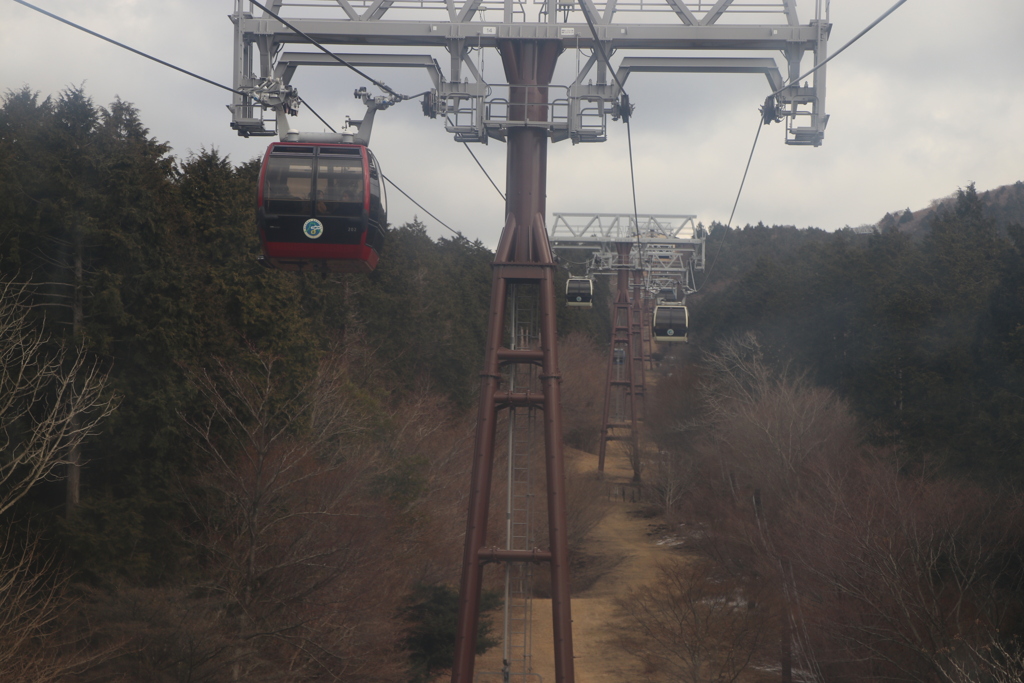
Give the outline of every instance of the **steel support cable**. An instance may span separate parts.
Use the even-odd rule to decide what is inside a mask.
[[[438,218],[403,190],[388,177],[382,173],[380,174],[387,182],[428,215],[444,227],[459,237],[469,240],[462,233],[452,228]]]
[[[251,99],[258,104],[259,100],[250,94],[224,85],[153,56],[80,25],[23,0],[12,0],[15,2],[65,24],[124,49],[150,60],[212,85],[222,89]]]
[[[642,247],[640,237],[640,228],[638,216],[636,187],[634,169],[632,144],[631,135],[631,127],[629,118],[626,119],[630,174],[631,180],[632,197],[634,212],[634,219],[636,227],[637,254],[638,264],[642,267]]]
[[[237,90],[221,84],[131,47],[84,27],[22,0],[13,0],[18,3],[86,33],[170,68],[217,87],[250,99],[257,104],[261,102],[249,93]],[[307,101],[300,97],[300,101],[309,109],[311,113],[333,132],[337,132]]]
[[[831,60],[836,57],[888,17],[897,9],[908,1],[906,0],[898,0],[895,4],[851,39],[838,50],[821,63],[772,93],[769,97],[774,97],[795,83],[798,83],[824,66]],[[761,127],[764,123],[763,114],[759,118],[757,131],[754,141],[734,204],[726,228],[730,229],[731,225],[746,179],[757,143]],[[707,282],[719,255],[728,233],[725,233],[705,276],[704,281],[694,292],[700,291]]]
[[[317,118],[333,133],[337,132],[318,112],[309,105],[307,101],[300,96],[299,101],[308,108],[311,113]]]
[[[585,2],[580,2],[580,8],[594,39],[595,48],[607,67],[622,94],[622,100],[620,104],[620,114],[627,126],[627,134],[632,197],[634,212],[634,221],[636,228],[637,254],[638,264],[642,266],[642,246],[640,238],[640,228],[638,214],[635,176],[631,135],[631,127],[630,122],[632,110],[628,95],[625,90],[624,85],[611,63],[608,55],[598,35],[594,21]]]
[[[401,100],[409,100],[421,96],[427,92],[412,96],[402,95],[385,84],[354,66],[329,50],[317,41],[277,14],[256,0],[248,0],[254,5],[262,10],[298,35],[303,37],[311,44],[336,61],[364,78],[386,92]]]
[[[694,290],[694,293],[699,292],[708,281],[715,265],[731,225],[749,170],[759,137],[760,131],[764,123],[759,116],[757,129],[754,140],[734,203],[729,219],[726,225],[726,230],[704,278],[702,284]]]
[[[901,6],[907,2],[907,0],[898,0],[893,6],[846,43],[838,50],[827,58],[821,63],[800,76],[792,80],[781,88],[773,92],[770,96],[776,96],[792,85],[797,84],[808,76],[814,73],[840,54],[884,20]]]
[[[490,183],[498,193],[503,201],[507,201],[505,195],[496,184],[480,161],[467,143],[463,141],[463,144],[486,177]]]
[[[501,197],[503,201],[507,201],[504,194],[497,185],[478,158],[467,143],[463,141],[463,144],[488,180]],[[448,125],[452,125],[450,117],[446,115],[446,122]]]
[[[148,54],[112,39],[29,3],[24,0],[12,0],[15,2],[77,29],[165,66],[220,88],[258,101],[249,94],[229,87],[216,82]],[[422,210],[444,227],[460,237],[466,239],[463,234],[453,229],[426,209],[391,180],[382,174],[385,180]],[[319,120],[333,132],[337,131],[305,101],[300,98],[303,103]]]

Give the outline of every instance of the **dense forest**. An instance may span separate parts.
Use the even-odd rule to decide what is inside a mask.
[[[761,346],[773,361],[806,373],[813,383],[834,389],[862,417],[875,443],[893,446],[911,460],[963,476],[1021,483],[1024,479],[1024,228],[1024,212],[1006,214],[1005,205],[986,204],[971,185],[931,214],[928,231],[916,237],[895,226],[868,234],[757,226],[731,232],[720,226],[710,238],[710,253],[724,246],[723,255],[707,288],[693,299],[697,343],[707,347],[741,332],[756,329]],[[1004,191],[1024,201],[1024,182]]]
[[[0,348],[0,508],[7,541],[0,559],[0,680],[308,680],[393,681],[426,680],[450,661],[476,389],[482,359],[493,253],[461,236],[432,240],[420,222],[390,228],[382,265],[369,276],[298,275],[261,268],[253,215],[258,159],[235,165],[211,148],[178,160],[150,136],[132,105],[121,101],[100,108],[78,87],[45,100],[27,88],[6,94],[0,114]],[[566,366],[601,363],[593,337],[604,337],[608,318],[562,311]],[[565,396],[578,396],[565,428],[583,443],[596,439],[595,390],[566,383]]]
[[[420,222],[390,227],[379,269],[367,276],[280,273],[258,265],[253,201],[259,161],[235,163],[209,148],[179,159],[152,137],[129,102],[98,106],[78,87],[46,99],[26,88],[5,94],[0,112],[0,561],[0,679],[15,681],[433,681],[450,660],[475,401],[489,299],[491,251],[460,236],[433,240]],[[707,280],[689,301],[693,326],[688,350],[662,362],[647,417],[642,489],[651,514],[690,532],[687,558],[622,608],[623,642],[655,680],[724,680],[758,662],[779,661],[779,647],[819,680],[985,681],[1016,655],[1012,638],[1024,630],[1024,385],[1024,229],[1014,223],[1011,201],[994,206],[970,186],[933,210],[922,229],[894,219],[873,234],[759,226],[711,229]],[[596,447],[609,324],[607,287],[599,287],[593,312],[561,309],[559,323],[566,442],[584,450]],[[595,520],[600,481],[570,481],[570,542],[579,543]],[[705,639],[665,609],[728,604]],[[749,653],[748,658],[723,663],[722,651]],[[481,647],[493,644],[484,619]]]
[[[685,561],[663,566],[661,579],[623,604],[630,635],[624,638],[650,669],[689,681],[732,680],[749,670],[782,672],[782,680],[987,682],[1020,681],[1024,675],[1024,479],[1024,234],[1019,213],[1005,217],[970,186],[933,210],[925,230],[904,231],[898,221],[879,230],[826,232],[782,227],[713,228],[708,247],[716,268],[691,301],[695,349],[661,375],[646,422],[659,449],[649,455],[644,483],[655,514],[667,520],[689,549]],[[1020,182],[996,197],[1024,195]],[[747,610],[736,609],[737,595],[746,599]]]

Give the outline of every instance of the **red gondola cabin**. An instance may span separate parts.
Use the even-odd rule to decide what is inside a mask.
[[[257,216],[259,232],[265,263],[283,270],[344,273],[372,271],[377,265],[386,227],[386,200],[379,168],[373,154],[363,145],[290,142],[275,142],[270,145],[264,158],[259,179]]]

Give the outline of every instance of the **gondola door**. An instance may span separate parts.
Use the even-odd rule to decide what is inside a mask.
[[[367,150],[360,146],[321,146],[318,151],[316,184],[317,188],[314,215],[323,224],[324,232],[323,253],[329,258],[328,269],[335,272],[356,272],[373,269],[376,265],[379,252],[379,245],[368,246],[368,228],[372,199],[368,191]]]

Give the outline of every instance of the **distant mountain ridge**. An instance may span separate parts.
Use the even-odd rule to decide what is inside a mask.
[[[1007,225],[1014,223],[1024,225],[1024,181],[1018,181],[1012,184],[977,193],[984,207],[984,215],[995,222],[997,230],[1004,234]],[[888,213],[875,225],[868,225],[855,229],[858,232],[866,232],[881,231],[893,228],[914,235],[919,235],[927,229],[931,219],[939,209],[951,208],[956,200],[956,192],[932,201],[929,207],[915,211],[909,209]]]

